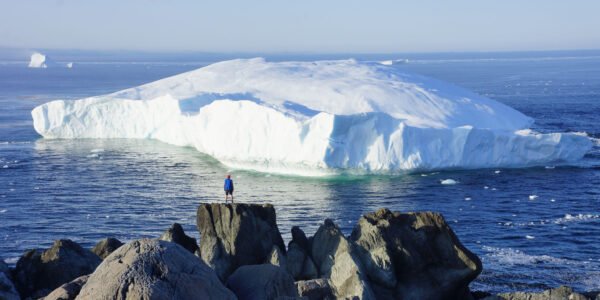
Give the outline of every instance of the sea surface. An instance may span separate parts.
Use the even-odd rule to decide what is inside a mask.
[[[219,59],[219,55],[155,57],[147,53],[141,61],[131,54],[120,58],[118,54],[101,56],[62,53],[59,63],[75,61],[73,69],[57,66],[45,69],[28,69],[26,58],[0,61],[0,256],[13,265],[26,249],[49,247],[54,239],[70,238],[89,248],[102,238],[113,236],[123,241],[146,237],[157,237],[174,222],[181,223],[188,234],[200,238],[194,224],[198,203],[222,201],[222,181],[225,174],[231,172],[236,185],[236,202],[275,204],[280,232],[289,240],[291,227],[296,224],[312,235],[325,218],[332,218],[348,235],[362,214],[384,207],[399,211],[440,211],[465,245],[482,259],[485,270],[472,285],[471,289],[495,292],[542,289],[565,284],[581,291],[600,290],[600,150],[598,145],[576,166],[566,167],[544,166],[522,169],[492,169],[419,173],[400,176],[377,176],[309,178],[230,170],[211,158],[192,149],[173,146],[150,140],[44,140],[33,130],[30,112],[37,105],[56,99],[75,99],[112,92],[197,68]],[[409,59],[394,66],[407,69],[457,84],[509,105],[534,118],[536,130],[544,132],[585,132],[596,138],[600,137],[600,51],[571,52],[378,55],[266,56],[271,60],[355,58],[361,60]],[[443,179],[455,179],[456,185],[441,185]]]

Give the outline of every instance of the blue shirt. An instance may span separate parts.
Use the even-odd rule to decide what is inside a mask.
[[[225,178],[224,185],[224,190],[227,191],[233,191],[234,189],[233,181],[231,179],[227,178],[226,180]]]

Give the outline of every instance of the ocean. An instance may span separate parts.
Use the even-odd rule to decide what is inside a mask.
[[[211,55],[145,55],[141,58],[130,55],[87,55],[64,53],[56,56],[59,61],[74,61],[74,68],[29,69],[25,60],[6,59],[0,63],[0,257],[13,265],[26,249],[48,247],[55,239],[68,238],[90,248],[103,237],[115,237],[123,241],[146,237],[157,237],[174,222],[181,223],[189,235],[200,238],[194,224],[198,203],[222,201],[222,183],[224,175],[231,172],[236,185],[236,201],[247,203],[271,203],[275,205],[279,227],[285,239],[289,241],[291,226],[298,225],[308,234],[313,234],[325,218],[333,219],[348,235],[362,214],[384,207],[399,211],[440,211],[464,245],[483,259],[484,271],[471,286],[472,290],[499,292],[522,290],[539,290],[564,284],[581,291],[600,290],[600,147],[598,143],[578,165],[569,167],[547,166],[519,169],[491,169],[418,173],[399,176],[340,176],[321,178],[294,177],[228,169],[215,160],[192,149],[173,146],[149,140],[43,140],[33,129],[30,110],[38,105],[54,99],[73,99],[113,92],[197,68],[227,56]],[[266,55],[268,60],[290,60],[354,58],[361,60],[408,59],[394,67],[403,68],[456,84],[511,106],[535,119],[534,129],[543,132],[585,132],[595,138],[600,138],[600,51],[559,52],[411,54],[385,55]],[[457,181],[455,185],[440,184],[445,178]]]

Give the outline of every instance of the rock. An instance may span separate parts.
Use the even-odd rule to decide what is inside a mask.
[[[283,268],[269,264],[262,264],[260,265],[245,265],[238,268],[227,280],[227,287],[233,291],[240,300],[248,299],[255,299],[259,300],[268,299],[278,299],[282,297],[298,297],[293,279]]]
[[[430,212],[407,213],[391,212],[385,208],[376,212],[367,214],[360,219],[351,236],[351,240],[355,243],[360,260],[365,264],[369,278],[375,282],[387,288],[391,287],[395,279],[397,283],[393,293],[396,298],[407,299],[466,299],[471,297],[468,288],[469,283],[478,276],[482,269],[481,262],[478,257],[464,247],[447,224],[441,214]]]
[[[333,294],[332,289],[327,279],[319,278],[321,279],[315,279],[303,281],[299,281],[295,282],[296,288],[299,296],[306,298],[309,300],[322,300],[335,299]]]
[[[41,300],[74,300],[79,293],[81,289],[88,279],[90,275],[85,275],[80,277],[79,277],[72,281],[68,283],[62,285],[53,291]]]
[[[200,244],[201,257],[217,274],[222,281],[226,281],[227,277],[240,266],[247,265],[261,264],[265,262],[273,247],[278,246],[283,254],[285,251],[285,247],[276,223],[275,211],[272,205],[242,204],[215,204],[200,204],[197,213],[197,225],[201,235]]]
[[[225,288],[211,269],[194,255],[178,244],[154,239],[144,239],[131,242],[121,247],[108,256],[91,276],[81,290],[76,299],[216,299],[235,299],[235,295]]]
[[[104,259],[114,251],[123,245],[123,243],[117,239],[115,238],[105,238],[100,241],[90,250],[102,259]]]
[[[82,248],[80,245],[70,240],[56,240],[51,248],[43,252],[36,250],[31,250],[25,253],[19,260],[14,271],[15,282],[17,289],[23,298],[31,297],[42,297],[63,284],[71,281],[78,277],[92,273],[101,261],[99,257],[90,251]]]
[[[331,220],[327,219],[322,226],[319,227],[312,240],[312,249],[311,253],[320,275],[329,279],[336,298],[350,298],[357,297],[360,299],[375,299],[372,291],[367,280],[365,271],[358,257],[354,252],[350,243],[344,236],[341,231]]]
[[[291,230],[292,238],[292,243],[293,241],[295,243],[308,253],[310,250],[309,240],[307,238],[304,232],[297,226],[293,226]]]
[[[560,286],[560,287],[543,291],[538,293],[528,292],[524,292],[504,293],[498,295],[499,299],[508,300],[587,300],[588,298],[581,294],[574,292],[572,288],[564,286]]]
[[[166,241],[174,242],[182,246],[186,249],[192,253],[195,253],[199,248],[197,244],[195,239],[186,235],[181,225],[175,222],[169,229],[167,229],[159,239]]]
[[[15,287],[13,283],[8,276],[8,274],[4,272],[0,272],[0,299],[5,300],[20,300],[21,298]]]
[[[288,245],[287,262],[286,267],[287,271],[291,274],[294,280],[305,280],[314,279],[318,277],[317,269],[314,263],[308,254],[296,242],[292,241]]]
[[[6,264],[2,258],[0,258],[0,273],[6,273],[8,275],[10,272],[8,265]]]
[[[281,251],[279,247],[273,245],[273,250],[272,248],[271,252],[267,258],[266,264],[270,264],[281,267],[285,269],[287,261],[285,256]]]

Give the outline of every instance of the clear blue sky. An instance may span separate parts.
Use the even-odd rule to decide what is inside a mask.
[[[386,1],[325,0],[315,1],[256,0],[186,1],[150,0],[48,0],[44,1],[24,0],[0,0],[0,47],[112,50],[264,52],[394,52],[485,51],[582,49],[600,49],[600,1],[594,0],[496,0],[442,0]]]

